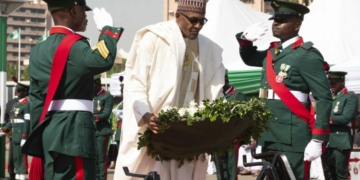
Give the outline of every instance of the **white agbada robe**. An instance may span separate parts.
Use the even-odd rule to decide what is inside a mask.
[[[136,179],[124,175],[123,166],[129,167],[130,172],[140,174],[147,174],[151,171],[157,171],[163,180],[206,180],[206,175],[207,161],[198,161],[190,163],[186,163],[180,168],[178,168],[178,162],[174,160],[159,162],[146,155],[146,148],[137,149],[138,133],[143,133],[147,127],[146,123],[142,120],[142,116],[147,112],[157,112],[165,106],[174,106],[178,101],[182,74],[182,70],[186,46],[184,39],[178,26],[175,21],[168,21],[145,27],[137,32],[126,63],[125,78],[123,118],[122,131],[120,143],[120,147],[115,171],[114,180],[125,180]],[[199,47],[199,56],[194,60],[198,62],[200,72],[198,80],[198,99],[201,101],[205,99],[213,100],[222,96],[222,88],[224,84],[225,69],[222,62],[222,49],[206,37],[198,35]]]

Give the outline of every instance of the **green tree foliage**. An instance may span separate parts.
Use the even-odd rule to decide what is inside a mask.
[[[7,81],[12,81],[12,77],[17,77],[17,66],[15,66],[11,63],[7,63],[6,69],[7,75]]]

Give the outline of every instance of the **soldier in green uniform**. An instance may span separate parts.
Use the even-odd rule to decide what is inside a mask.
[[[333,99],[330,121],[330,131],[328,151],[328,155],[333,158],[335,162],[331,168],[330,172],[332,180],[348,180],[348,160],[351,150],[353,142],[351,134],[351,122],[355,121],[355,119],[358,107],[358,98],[351,92],[345,87],[345,78],[346,72],[334,71],[328,71],[328,78],[330,83],[330,87],[333,94]]]
[[[217,179],[220,180],[237,180],[237,159],[239,146],[239,142],[235,142],[236,144],[235,152],[226,151],[225,154],[221,155],[222,156],[216,155],[215,158],[216,171]],[[231,86],[229,82],[228,76],[228,72],[226,69],[225,79],[225,83],[223,87],[223,93],[227,101],[231,101],[235,100],[240,101],[245,101],[246,99],[245,95],[239,90],[235,89],[235,87]]]
[[[109,138],[113,133],[109,122],[109,118],[111,114],[112,110],[113,102],[113,98],[111,94],[102,88],[101,83],[100,75],[96,75],[94,78],[94,96],[93,100],[94,106],[94,110],[93,112],[95,120],[96,126],[96,134],[97,156],[97,180],[107,180],[107,164],[108,166],[107,158],[107,154]]]
[[[30,105],[27,97],[29,89],[27,85],[17,82],[16,91],[19,99],[13,106],[10,112],[10,119],[2,130],[5,133],[12,133],[12,146],[14,165],[16,174],[15,179],[25,180],[28,172],[28,165],[27,156],[21,152],[21,149],[29,135],[30,125]],[[0,133],[1,137],[4,133]]]
[[[267,30],[267,26],[262,23],[253,25],[244,31],[236,35],[240,46],[240,55],[245,64],[252,66],[263,67],[261,81],[260,98],[264,98],[266,105],[271,108],[272,116],[270,120],[270,129],[262,134],[262,136],[257,142],[263,147],[262,152],[277,151],[282,151],[286,156],[291,166],[293,172],[297,180],[308,179],[304,174],[310,167],[310,162],[314,160],[322,154],[322,145],[329,140],[329,120],[332,100],[328,80],[324,71],[323,65],[324,61],[320,52],[315,48],[311,42],[304,42],[298,34],[305,14],[310,11],[307,7],[296,3],[281,1],[274,1],[270,3],[274,11],[274,15],[269,19],[274,21],[272,27],[272,31],[274,36],[280,39],[280,42],[274,42],[267,51],[259,51],[253,46],[252,42],[260,38]],[[313,116],[309,113],[311,104],[308,99],[310,91],[317,102],[317,114],[315,123]]]
[[[30,136],[24,146],[23,151],[29,154],[39,157],[44,156],[45,179],[60,180],[72,180],[77,179],[96,180],[96,129],[94,121],[93,108],[93,101],[94,76],[103,72],[110,70],[114,63],[117,52],[117,43],[122,34],[123,28],[119,28],[113,27],[113,21],[111,15],[103,9],[95,8],[93,12],[96,26],[100,33],[98,41],[95,48],[91,49],[88,39],[84,37],[72,44],[67,44],[67,48],[57,49],[65,37],[77,36],[75,32],[82,32],[86,30],[87,20],[85,12],[91,10],[86,4],[85,0],[45,0],[51,13],[55,25],[50,30],[50,36],[43,42],[38,44],[31,49],[29,70],[30,78],[30,88],[29,95],[31,102],[32,131]],[[64,52],[55,57],[55,53],[60,51],[69,53],[66,57],[66,65],[62,74],[51,74],[51,78],[60,76],[59,81],[50,81],[50,75],[54,59],[59,58],[64,59]],[[49,107],[44,108],[44,102],[48,93],[53,85],[58,83],[54,96]],[[39,123],[43,108],[48,110],[45,120]]]

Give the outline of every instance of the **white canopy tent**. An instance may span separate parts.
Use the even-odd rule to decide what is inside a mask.
[[[271,16],[258,11],[257,11],[238,0],[212,0],[207,3],[206,12],[207,10],[206,17],[209,21],[204,26],[200,33],[206,36],[219,45],[223,50],[223,59],[225,67],[229,70],[243,70],[258,69],[244,64],[240,57],[239,52],[239,46],[237,41],[235,37],[236,34],[243,31],[248,27],[253,24],[261,22],[264,22],[269,24],[268,32],[264,35],[262,39],[255,42],[254,44],[258,46],[259,49],[265,49],[269,47],[269,42],[276,40],[272,35],[271,28],[272,21],[267,20]]]
[[[358,19],[360,16],[359,6],[360,8],[360,0],[348,0],[344,1],[332,0],[315,0],[309,7],[310,13],[306,15],[299,34],[302,35],[305,41],[311,41],[314,43],[314,47],[318,48],[323,55],[325,60],[331,64],[335,64],[341,62],[346,62],[355,57],[360,57],[360,45],[359,47],[360,37],[358,34],[360,23]]]

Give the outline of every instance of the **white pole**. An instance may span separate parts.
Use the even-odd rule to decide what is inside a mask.
[[[18,32],[19,30],[18,34],[19,32],[19,37],[18,38],[19,42],[17,43],[19,43],[18,54],[18,81],[22,80],[20,78],[20,66],[21,52],[21,30],[19,27]]]

